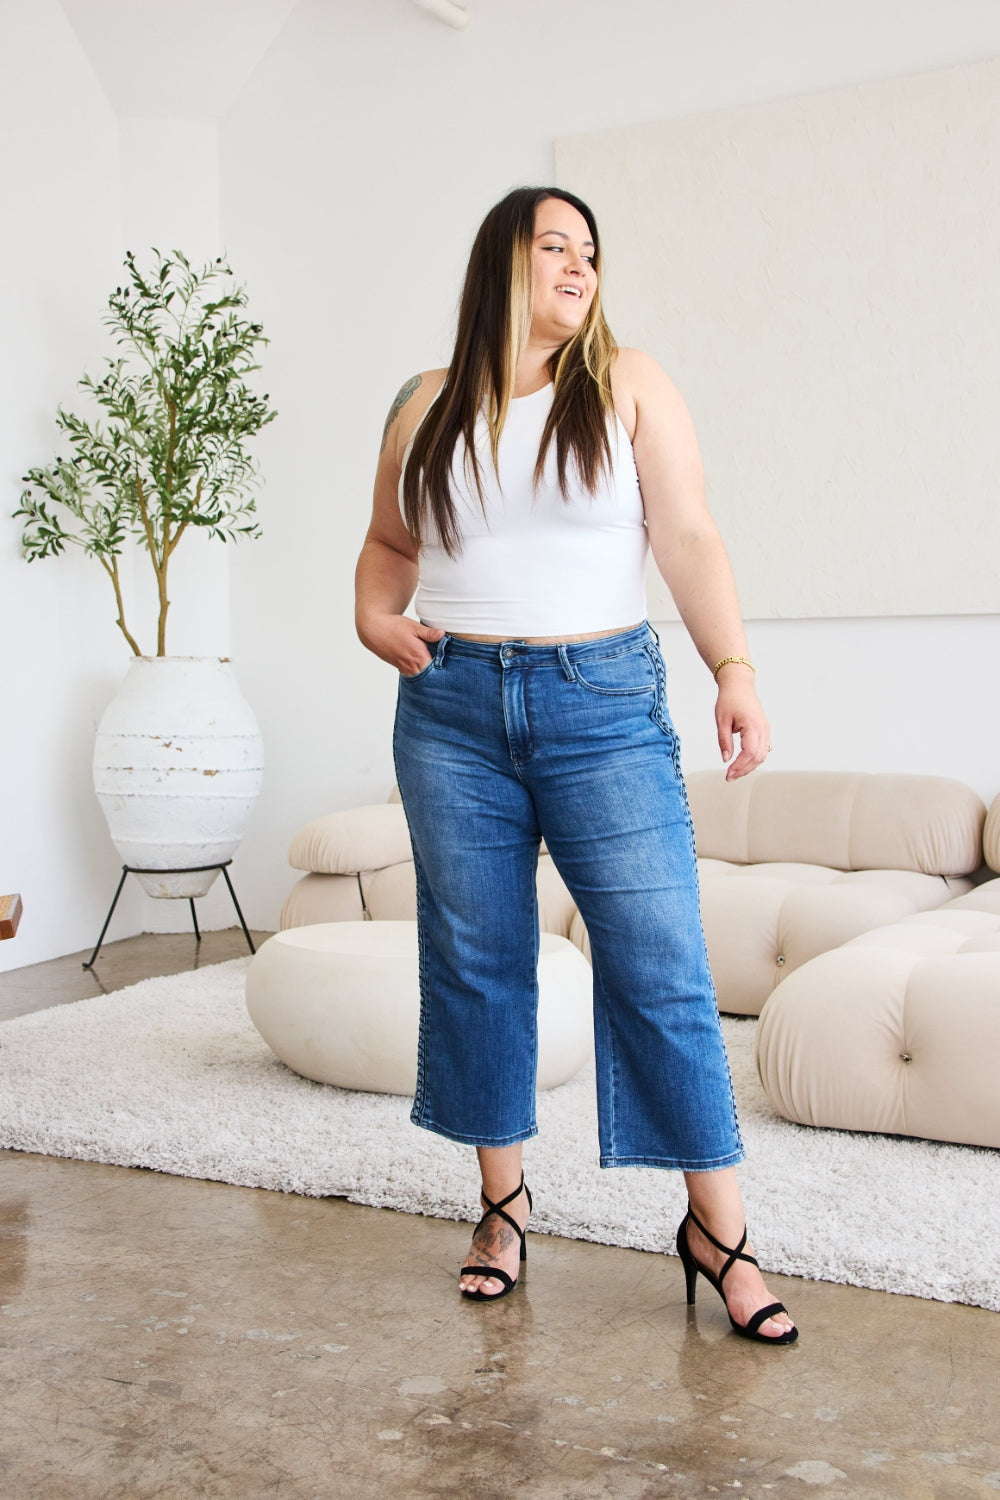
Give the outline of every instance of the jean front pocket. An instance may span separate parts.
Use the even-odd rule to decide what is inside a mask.
[[[655,693],[656,687],[655,675],[646,651],[642,647],[601,658],[585,659],[572,665],[575,679],[583,687],[594,694],[613,696],[635,696]]]
[[[414,684],[423,680],[429,676],[433,670],[442,666],[444,662],[445,652],[450,638],[445,634],[438,643],[428,648],[430,652],[430,659],[424,667],[414,674],[399,674],[401,683]]]
[[[436,664],[436,660],[433,658],[421,669],[417,673],[408,675],[400,673],[400,682],[410,684],[417,683],[432,671]]]

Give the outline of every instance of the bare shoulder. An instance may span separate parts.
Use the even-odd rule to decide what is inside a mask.
[[[656,359],[644,351],[634,348],[620,348],[616,354],[612,368],[612,383],[638,402],[642,399],[671,397],[680,401],[680,394],[675,384]]]
[[[641,350],[633,348],[621,348],[616,351],[611,368],[611,380],[614,404],[633,445],[646,419],[655,414],[661,419],[672,410],[684,410],[683,402],[674,383],[654,358]]]
[[[447,373],[447,369],[436,369],[415,374],[405,381],[393,399],[385,421],[382,438],[382,452],[386,449],[391,434],[393,448],[399,458],[429,406],[440,390]]]

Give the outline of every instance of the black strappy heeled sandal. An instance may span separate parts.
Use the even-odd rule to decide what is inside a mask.
[[[746,1227],[735,1250],[724,1245],[709,1232],[692,1211],[690,1205],[677,1233],[677,1251],[684,1267],[688,1306],[695,1303],[697,1275],[701,1273],[717,1291],[726,1308],[732,1328],[740,1336],[766,1344],[785,1345],[793,1343],[798,1338],[798,1329],[793,1325],[778,1336],[761,1335],[760,1326],[777,1312],[788,1312],[782,1303],[776,1302],[767,1305],[752,1315],[745,1325],[738,1324],[729,1310],[722,1284],[727,1274],[736,1262],[741,1260],[759,1267],[755,1257],[743,1252],[747,1241]],[[728,1258],[719,1275],[715,1275],[697,1260],[690,1248],[687,1237],[687,1227],[689,1219],[711,1244]]]
[[[518,1188],[498,1203],[493,1203],[483,1192],[482,1197],[487,1206],[487,1210],[477,1224],[473,1238],[491,1216],[498,1215],[511,1227],[520,1239],[520,1262],[526,1261],[526,1245],[525,1240],[527,1229],[522,1230],[511,1216],[505,1211],[507,1206],[516,1200],[522,1191],[526,1194],[529,1206],[529,1216],[533,1207],[531,1195],[525,1184],[523,1174]],[[496,1293],[487,1293],[481,1290],[462,1290],[462,1295],[472,1300],[497,1300],[512,1291],[518,1283],[518,1278],[513,1278],[501,1268],[478,1265],[462,1266],[460,1276],[470,1275],[499,1280],[504,1283],[503,1289]]]

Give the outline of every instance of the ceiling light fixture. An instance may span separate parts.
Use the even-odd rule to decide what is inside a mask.
[[[468,25],[469,15],[465,5],[460,3],[456,0],[413,0],[414,4],[420,9],[456,29],[464,29]]]

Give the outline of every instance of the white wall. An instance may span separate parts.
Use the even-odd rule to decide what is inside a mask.
[[[751,618],[794,618],[980,614],[1000,608],[1000,427],[996,415],[1000,347],[992,333],[1000,306],[1000,199],[993,188],[1000,151],[1000,61],[993,61],[561,140],[556,146],[559,175],[599,208],[608,264],[605,302],[622,343],[639,343],[670,368],[696,415],[718,516]],[[668,617],[678,618],[664,589],[659,596]]]
[[[119,121],[60,6],[45,0],[30,8],[0,0],[0,171],[7,232],[0,241],[0,298],[4,336],[0,348],[0,456],[8,514],[16,506],[23,471],[66,450],[53,421],[57,404],[87,412],[89,403],[75,385],[84,368],[96,374],[113,348],[102,325],[108,293],[121,280],[124,250],[180,246],[196,261],[221,253],[217,132],[213,124],[160,120]],[[0,525],[0,628],[5,645],[0,737],[3,797],[0,818],[0,892],[20,891],[25,911],[16,940],[0,945],[0,971],[91,946],[97,938],[121,868],[93,791],[90,769],[94,730],[127,667],[131,651],[116,627],[112,589],[97,564],[76,552],[27,566],[21,555],[18,524]],[[228,550],[196,535],[173,562],[167,647],[176,654],[230,654]],[[127,621],[145,650],[155,650],[155,591],[146,554],[136,547],[122,562]],[[187,903],[154,902],[130,882],[116,912],[109,939],[144,930],[172,930],[190,924]],[[231,924],[232,909],[223,887],[199,906],[206,927]]]
[[[59,8],[52,0],[38,0],[30,7],[6,0],[0,2],[0,175],[6,232],[0,238],[0,460],[5,517],[0,527],[0,637],[3,641],[0,834],[0,890],[22,892],[24,915],[17,940],[0,945],[0,970],[72,950],[95,940],[120,868],[89,782],[94,726],[129,654],[115,626],[111,586],[93,562],[76,555],[27,566],[21,557],[18,526],[7,518],[17,503],[21,476],[30,465],[49,463],[56,453],[55,408],[60,401],[73,409],[76,381],[86,365],[97,368],[103,341],[99,320],[119,269],[120,213],[118,134],[113,114]]]
[[[400,5],[299,5],[220,131],[224,229],[271,337],[267,382],[282,415],[265,436],[264,542],[232,560],[233,638],[238,674],[261,720],[269,760],[265,789],[242,853],[241,888],[255,922],[270,924],[293,877],[283,855],[294,829],[322,811],[384,797],[391,780],[392,672],[362,652],[352,632],[351,574],[367,520],[372,472],[385,412],[397,386],[414,371],[444,361],[466,250],[483,211],[512,184],[552,179],[554,138],[1000,54],[1000,11],[978,5],[849,4],[832,9],[732,0],[702,8],[653,0],[581,1],[571,10],[530,0],[473,3],[468,31],[455,33]],[[982,662],[996,660],[996,621],[786,621],[753,627],[754,650],[765,659],[760,682],[775,721],[776,765],[881,769],[895,765],[967,779],[986,797],[1000,788],[996,716],[981,687]],[[663,635],[676,665],[673,690],[690,769],[713,762],[709,686],[674,627]]]

